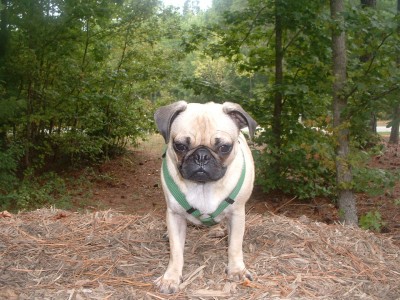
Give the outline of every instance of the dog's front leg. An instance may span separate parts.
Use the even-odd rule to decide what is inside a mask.
[[[228,237],[229,241],[228,252],[228,268],[227,272],[230,279],[237,281],[241,281],[247,278],[248,279],[252,280],[252,277],[250,273],[246,268],[243,259],[243,253],[242,248],[245,229],[245,210],[244,206],[240,207],[233,211],[228,222]]]
[[[185,243],[187,222],[185,217],[181,215],[175,213],[169,209],[167,209],[167,223],[168,233],[170,248],[170,257],[168,266],[166,271],[162,277],[158,282],[159,291],[163,293],[169,294],[177,292],[182,279],[182,272],[184,260],[183,256]]]

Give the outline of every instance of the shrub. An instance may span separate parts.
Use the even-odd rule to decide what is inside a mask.
[[[330,136],[311,128],[301,128],[292,132],[290,138],[286,139],[280,151],[268,145],[262,150],[255,151],[255,158],[258,172],[257,183],[261,185],[267,191],[278,189],[286,193],[297,195],[301,199],[310,198],[318,196],[328,196],[332,194],[332,190],[334,185],[335,176],[334,154]],[[272,172],[276,155],[279,155],[280,161],[280,174]]]
[[[360,227],[366,230],[373,230],[379,232],[380,232],[381,228],[381,227],[385,225],[385,222],[383,222],[381,215],[378,211],[375,211],[371,212],[371,211],[366,214],[361,216],[359,222]]]
[[[18,181],[17,174],[20,159],[23,155],[23,149],[20,145],[14,144],[7,149],[0,152],[0,195],[5,194],[12,190],[16,185]]]
[[[38,177],[33,176],[33,169],[28,169],[24,180],[11,192],[1,198],[1,203],[2,209],[13,210],[29,210],[52,205],[62,208],[68,207],[70,198],[66,189],[65,181],[60,177],[54,173],[46,173],[45,175]]]
[[[373,168],[366,166],[362,166],[354,169],[353,176],[354,190],[357,192],[364,192],[372,196],[377,196],[390,191],[394,187],[396,182],[399,178],[398,174],[395,174],[387,170],[377,168]]]

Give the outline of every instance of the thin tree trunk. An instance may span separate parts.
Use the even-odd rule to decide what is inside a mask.
[[[26,129],[25,154],[25,167],[29,167],[31,162],[30,161],[30,156],[31,144],[33,144],[32,126],[31,117],[33,113],[33,92],[32,83],[31,80],[28,84],[27,93],[27,100],[26,121],[26,126],[25,131]]]
[[[347,99],[344,95],[344,90],[346,82],[346,71],[347,63],[344,26],[343,25],[344,19],[342,15],[344,8],[343,0],[330,0],[331,18],[337,26],[332,31],[333,72],[334,77],[333,88],[333,111],[334,127],[337,134],[336,162],[336,174],[338,194],[338,203],[342,220],[347,225],[358,226],[358,219],[354,194],[351,188],[352,180],[352,170],[349,161],[349,131],[345,124],[344,118],[342,114],[347,105]]]
[[[6,56],[8,49],[8,43],[9,39],[8,28],[7,29],[8,23],[8,15],[7,6],[8,0],[1,0],[1,2],[0,2],[3,7],[1,11],[0,12],[0,65],[3,65],[5,60],[6,60]],[[5,129],[4,131],[0,131],[0,150],[6,147],[7,141],[7,135]],[[1,71],[0,76],[0,80],[2,81],[5,79],[6,75],[3,70],[0,70]]]
[[[394,105],[391,130],[389,141],[389,143],[394,144],[398,144],[399,142],[399,137],[400,117],[400,104],[398,102]],[[397,0],[397,14],[400,15],[400,0]],[[400,68],[400,53],[397,53],[397,67]],[[400,23],[398,26],[398,31],[400,35]]]
[[[375,113],[373,112],[371,113],[370,124],[369,123],[370,127],[370,128],[373,133],[377,133],[377,118]]]
[[[90,40],[90,25],[89,18],[87,18],[85,23],[86,35],[84,51],[81,64],[81,73],[84,74],[85,68],[87,64],[86,61],[88,53],[89,46]],[[73,122],[71,130],[72,132],[76,132],[78,130],[78,126],[80,110],[80,101],[77,101],[75,105],[75,114],[73,118]],[[79,97],[80,91],[79,89],[76,96]]]
[[[281,149],[282,121],[283,97],[281,89],[283,82],[283,48],[282,37],[283,33],[282,30],[281,17],[279,12],[278,3],[276,3],[275,6],[276,11],[275,16],[275,36],[276,40],[275,45],[275,95],[273,117],[272,128],[272,132],[274,140],[274,145],[277,149],[277,153],[275,156],[274,172],[278,173],[279,175],[281,167],[280,164],[280,155],[279,153]]]
[[[0,12],[0,59],[1,62],[4,58],[8,49],[9,35],[7,25],[8,27],[8,10],[7,8],[8,4],[8,0],[1,0],[1,4],[3,7],[1,11]]]
[[[393,112],[393,116],[391,130],[389,141],[389,143],[394,144],[398,144],[399,142],[399,137],[400,119],[400,105],[398,104],[397,104],[394,109]]]

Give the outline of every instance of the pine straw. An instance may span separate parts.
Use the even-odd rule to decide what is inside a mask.
[[[265,216],[250,214],[247,218],[247,227],[244,244],[245,262],[255,276],[254,281],[238,283],[228,281],[225,274],[227,255],[227,241],[225,236],[211,238],[209,229],[189,227],[185,255],[184,280],[180,294],[170,296],[157,293],[153,283],[164,271],[168,262],[168,243],[165,237],[166,229],[164,215],[150,214],[145,216],[123,215],[113,211],[80,214],[51,209],[43,209],[32,212],[9,216],[0,214],[0,296],[7,299],[262,299],[270,298],[343,299],[400,299],[400,249],[389,240],[365,231],[341,226],[315,223],[304,217],[296,220],[274,215]]]

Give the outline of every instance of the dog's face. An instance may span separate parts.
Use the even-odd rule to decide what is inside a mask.
[[[174,155],[179,171],[184,179],[200,182],[216,181],[224,176],[226,171],[227,166],[236,152],[236,145],[239,132],[238,128],[227,114],[218,113],[217,108],[222,112],[221,107],[211,105],[189,105],[186,110],[179,114],[171,125],[171,142]]]
[[[203,183],[218,180],[224,176],[230,163],[237,154],[238,150],[238,138],[241,127],[249,127],[250,134],[252,135],[255,129],[256,125],[255,121],[237,104],[227,102],[223,104],[208,103],[206,104],[187,104],[184,100],[171,105],[160,108],[155,115],[157,125],[165,140],[168,145],[167,155],[174,161],[181,175],[184,179]]]

